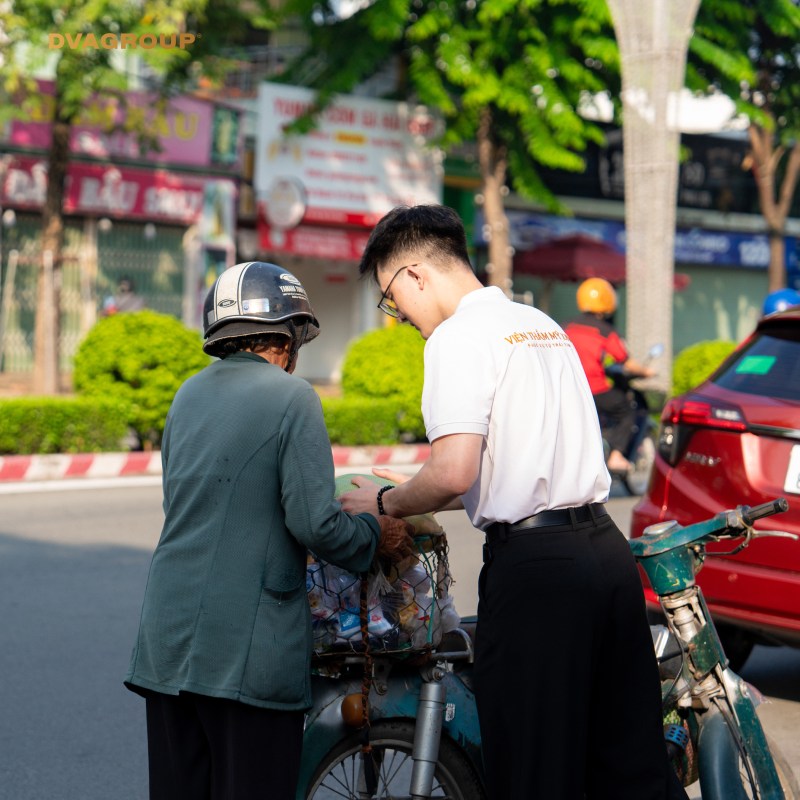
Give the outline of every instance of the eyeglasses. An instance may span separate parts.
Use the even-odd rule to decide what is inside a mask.
[[[383,293],[377,307],[386,314],[397,319],[400,315],[400,312],[394,300],[386,297],[392,284],[401,271],[410,267],[418,266],[417,264],[403,265],[395,272]]]

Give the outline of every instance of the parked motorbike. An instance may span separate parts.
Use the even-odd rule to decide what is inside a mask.
[[[629,372],[622,364],[612,364],[605,369],[615,388],[624,392],[635,411],[635,426],[629,443],[623,454],[633,467],[626,472],[614,473],[621,481],[630,495],[640,496],[646,491],[656,452],[657,423],[652,418],[645,393],[634,384],[638,376]],[[650,348],[644,361],[645,366],[663,353],[663,345],[657,344]],[[601,432],[608,426],[605,416],[601,412],[600,417]],[[607,461],[610,447],[604,437],[604,450]]]
[[[455,800],[485,800],[480,753],[480,733],[471,679],[473,618],[462,620],[461,627],[445,635],[435,649],[402,657],[378,653],[371,659],[368,728],[364,724],[364,655],[352,652],[315,659],[314,704],[307,716],[301,774],[296,800],[370,800],[448,798]],[[661,670],[666,740],[676,771],[687,786],[699,780],[703,800],[800,800],[800,790],[788,762],[765,735],[756,712],[760,694],[731,670],[695,578],[707,556],[705,544],[725,540],[736,542],[730,553],[737,552],[759,537],[792,535],[752,529],[756,520],[788,509],[784,498],[755,507],[741,506],[685,528],[668,521],[649,527],[642,537],[631,542],[632,550],[662,600],[667,626],[652,626],[654,645]]]

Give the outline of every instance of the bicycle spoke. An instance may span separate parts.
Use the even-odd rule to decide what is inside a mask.
[[[367,794],[365,767],[360,748],[346,752],[330,765],[309,796],[310,800],[410,800],[410,793],[413,765],[410,742],[407,746],[386,742],[373,745],[372,758],[376,769],[377,785],[373,794]],[[442,776],[437,774],[433,779],[430,797],[436,800],[452,800],[463,797],[457,792],[453,795],[453,787],[442,781]]]
[[[331,771],[327,777],[335,781],[334,785],[330,785],[326,780],[322,783],[320,788],[324,788],[336,796],[346,798],[350,800],[354,797],[352,788],[355,784],[354,779],[352,782],[347,780],[347,770],[343,761],[336,769]],[[338,772],[341,772],[343,777],[339,777]]]
[[[387,770],[382,768],[381,772],[384,779],[384,786],[389,788],[394,778],[397,774],[410,759],[410,756],[397,750],[392,750],[391,760]],[[398,756],[402,758],[402,759],[393,772],[392,770],[394,763]],[[384,751],[384,756],[386,755],[387,751]]]

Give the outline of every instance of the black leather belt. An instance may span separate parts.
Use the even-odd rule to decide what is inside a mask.
[[[546,510],[539,513],[513,523],[494,522],[486,530],[487,542],[506,539],[510,534],[514,534],[532,529],[557,526],[567,526],[585,522],[608,515],[603,503],[594,503],[588,505],[565,509]]]

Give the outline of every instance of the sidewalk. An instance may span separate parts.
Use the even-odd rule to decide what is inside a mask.
[[[162,471],[160,451],[147,452],[0,456],[0,482],[11,482],[82,478],[106,478],[139,475],[160,475]],[[387,466],[403,466],[423,463],[430,455],[430,444],[413,445],[349,447],[333,446],[332,452],[335,468],[352,467],[361,470],[380,465]]]

